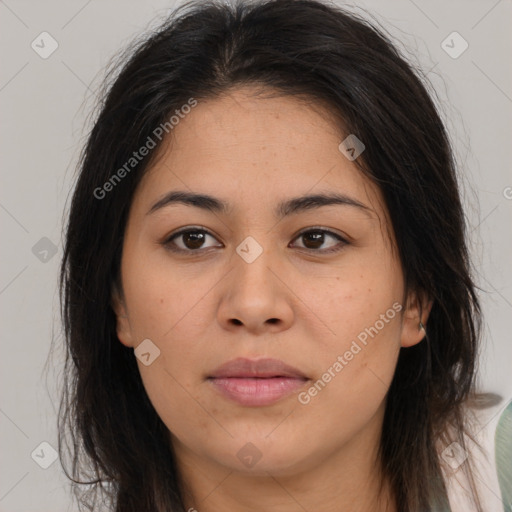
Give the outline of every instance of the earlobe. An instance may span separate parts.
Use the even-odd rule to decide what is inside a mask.
[[[421,342],[425,337],[427,333],[427,328],[428,318],[433,304],[433,300],[428,298],[425,294],[421,294],[414,292],[409,295],[407,305],[403,317],[401,337],[401,346],[405,348],[413,346]]]
[[[127,313],[126,306],[122,297],[116,286],[114,286],[112,292],[111,305],[116,317],[116,331],[119,341],[124,345],[128,347],[133,347],[133,344],[130,325]]]

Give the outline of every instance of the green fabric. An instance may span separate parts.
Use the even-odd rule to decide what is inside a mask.
[[[500,487],[502,500],[504,505],[504,512],[512,512],[512,400],[501,415],[497,427],[495,435],[495,453],[497,474]]]

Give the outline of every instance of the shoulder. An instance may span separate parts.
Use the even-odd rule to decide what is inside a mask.
[[[512,454],[512,404],[501,400],[484,406],[480,403],[474,402],[465,406],[465,414],[468,431],[464,438],[464,447],[456,441],[442,447],[440,451],[442,467],[447,487],[450,504],[451,512],[467,512],[476,510],[473,499],[470,481],[466,472],[470,463],[474,478],[474,483],[484,512],[511,512],[510,496],[505,495],[511,484]]]

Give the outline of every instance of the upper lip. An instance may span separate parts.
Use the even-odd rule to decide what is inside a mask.
[[[268,358],[255,360],[243,358],[237,358],[223,364],[213,371],[209,378],[257,378],[285,377],[307,379],[307,377],[299,370],[282,362],[281,360]]]

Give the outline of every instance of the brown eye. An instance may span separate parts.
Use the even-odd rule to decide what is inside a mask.
[[[206,238],[205,233],[196,231],[192,232],[188,232],[181,235],[184,245],[189,249],[196,249],[200,248],[203,244]]]
[[[216,239],[210,233],[202,229],[184,229],[170,236],[164,243],[165,246],[174,251],[179,252],[194,252],[200,249],[209,248],[204,245],[208,238]]]
[[[315,232],[311,231],[302,235],[302,239],[303,239],[305,247],[309,249],[316,249],[320,248],[325,241],[325,234],[321,232],[317,231]]]
[[[170,250],[179,253],[198,253],[202,250],[214,247],[222,247],[222,244],[218,245],[205,245],[209,238],[216,240],[214,236],[204,229],[193,228],[188,228],[173,234],[164,241],[163,245]],[[349,242],[339,235],[329,230],[323,229],[310,229],[299,234],[294,240],[303,240],[302,244],[299,248],[320,253],[327,253],[336,252],[342,250]]]
[[[349,243],[341,236],[331,231],[323,229],[311,229],[307,231],[304,231],[297,236],[296,240],[301,239],[303,240],[303,247],[301,248],[318,252],[336,252],[342,249],[342,248]],[[327,247],[322,248],[322,245],[328,243],[329,239],[333,240],[338,243],[332,244],[332,243]]]

